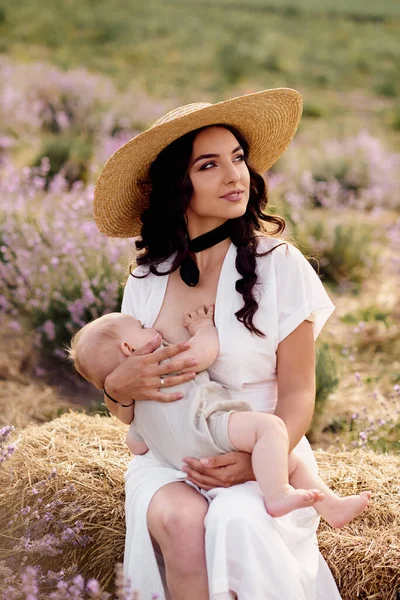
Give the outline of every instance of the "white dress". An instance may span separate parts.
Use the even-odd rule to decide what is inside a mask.
[[[230,590],[235,592],[240,600],[341,600],[332,576],[318,549],[316,534],[319,518],[313,507],[296,510],[280,518],[271,518],[265,510],[261,493],[256,481],[230,487],[216,488],[208,492],[201,492],[210,502],[205,522],[206,534],[206,553],[210,600],[227,600],[232,597]],[[235,289],[235,283],[240,277],[235,268],[236,248],[232,243],[223,262],[218,285],[215,306],[215,323],[219,334],[220,352],[215,362],[208,370],[211,379],[221,384],[227,389],[232,400],[246,400],[258,411],[273,412],[277,401],[276,352],[279,343],[307,318],[313,321],[314,339],[318,336],[334,308],[317,275],[299,250],[289,244],[275,249],[268,256],[257,258],[258,279],[256,293],[259,306],[254,318],[254,324],[266,334],[265,339],[253,335],[233,316],[243,305],[243,298]],[[124,562],[124,572],[140,595],[141,600],[149,600],[157,593],[160,600],[169,598],[163,584],[163,571],[159,558],[155,555],[146,524],[147,509],[153,496],[161,487],[185,477],[181,471],[160,464],[150,451],[143,456],[133,457],[126,473],[126,536]],[[151,275],[142,279],[129,277],[125,290],[121,312],[134,315],[147,327],[153,327],[163,303],[168,277]],[[316,462],[308,442],[304,436],[295,450],[316,470]],[[275,238],[264,237],[259,244],[259,251],[264,252],[281,242]],[[167,270],[171,262],[169,258],[158,270]],[[148,270],[140,266],[134,273],[143,274]]]

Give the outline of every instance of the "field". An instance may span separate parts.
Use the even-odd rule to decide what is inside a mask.
[[[152,96],[186,101],[200,97],[213,101],[251,90],[284,86],[295,87],[305,94],[306,114],[329,123],[330,131],[354,131],[368,119],[374,134],[381,125],[389,132],[399,127],[399,90],[400,51],[398,40],[400,9],[397,2],[264,2],[260,0],[244,3],[223,1],[214,3],[203,0],[184,2],[151,0],[147,3],[118,0],[112,3],[70,0],[64,3],[50,3],[42,13],[38,0],[15,2],[2,0],[0,34],[2,51],[18,60],[48,60],[62,69],[85,66],[92,72],[102,72],[113,77],[121,90],[133,82]],[[392,136],[393,143],[397,144],[397,136]]]
[[[0,1],[0,413],[0,462],[8,465],[12,486],[3,485],[9,494],[18,491],[18,517],[1,515],[8,496],[0,496],[0,600],[23,600],[17,581],[26,565],[60,565],[50,552],[43,531],[57,538],[57,546],[81,562],[64,576],[99,577],[109,591],[113,573],[87,567],[84,556],[95,551],[79,528],[84,527],[66,508],[53,531],[50,521],[39,534],[29,507],[30,489],[40,479],[47,500],[68,486],[69,464],[62,449],[62,476],[57,484],[47,467],[58,435],[82,435],[82,443],[107,461],[103,478],[121,483],[127,456],[119,457],[125,427],[107,418],[101,395],[80,379],[66,363],[64,347],[78,327],[105,312],[119,309],[128,266],[134,257],[132,240],[112,240],[99,234],[92,217],[93,186],[104,162],[116,149],[173,107],[200,100],[212,102],[265,88],[294,87],[304,95],[304,115],[294,142],[268,174],[270,210],[285,217],[288,232],[318,271],[337,309],[317,341],[317,410],[308,435],[314,447],[333,454],[320,454],[324,465],[336,456],[352,465],[364,452],[370,464],[391,464],[386,485],[395,486],[395,461],[400,449],[400,3],[391,1],[317,0],[182,1],[72,0],[44,5],[37,0]],[[395,566],[384,573],[377,592],[367,578],[360,599],[395,600],[400,576]],[[117,493],[118,508],[101,531],[122,531],[123,500]],[[37,463],[24,484],[19,479],[18,466],[31,451]],[[369,539],[361,528],[345,529],[342,540]],[[74,464],[84,485],[91,466],[77,460]],[[399,539],[385,540],[390,556],[400,557]],[[385,483],[379,481],[379,501],[395,506],[395,498],[384,498]],[[354,600],[355,590],[348,586],[340,589],[345,600]],[[31,530],[34,544],[21,550],[26,532]],[[88,438],[91,422],[100,431],[95,441]],[[340,488],[343,482],[337,466],[332,482]],[[113,442],[102,432],[109,426],[119,441]],[[10,582],[3,598],[1,578]],[[112,541],[121,553],[121,537]],[[12,520],[14,539],[6,533]],[[393,533],[400,523],[392,516]],[[369,554],[359,554],[360,566]],[[11,557],[18,546],[18,563]],[[81,415],[67,416],[71,408]],[[84,423],[80,432],[73,423]],[[390,590],[379,598],[379,589]]]

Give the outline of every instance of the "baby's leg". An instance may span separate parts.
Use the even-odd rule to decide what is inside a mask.
[[[288,475],[288,437],[286,427],[281,419],[271,414],[252,412],[237,412],[230,415],[228,426],[228,433],[230,441],[237,450],[251,453],[253,470],[264,496],[267,512],[274,517],[282,516],[296,509],[312,505],[322,497],[318,489],[295,489],[289,484]]]
[[[338,528],[343,526],[356,517],[365,509],[371,496],[371,492],[366,491],[359,494],[341,498],[328,487],[319,476],[315,475],[305,462],[293,451],[289,457],[289,479],[290,483],[294,488],[301,487],[312,487],[320,490],[322,499],[314,506],[318,513],[333,527]]]

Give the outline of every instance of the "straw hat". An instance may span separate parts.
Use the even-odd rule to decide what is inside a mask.
[[[149,198],[138,183],[147,180],[150,166],[161,151],[174,141],[189,132],[202,127],[220,124],[232,125],[239,130],[249,143],[249,161],[253,168],[262,173],[269,169],[283,153],[293,138],[300,120],[302,109],[302,98],[300,93],[295,90],[287,88],[278,88],[246,95],[214,104],[204,103],[196,103],[183,106],[171,111],[156,121],[150,128],[129,141],[112,155],[101,172],[94,192],[94,218],[100,231],[112,237],[132,237],[140,234],[141,226],[140,216],[149,203]]]

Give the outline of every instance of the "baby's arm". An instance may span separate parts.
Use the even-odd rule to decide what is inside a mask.
[[[215,360],[219,351],[219,345],[218,334],[213,322],[214,310],[214,304],[208,307],[202,306],[192,312],[184,315],[184,324],[192,336],[189,341],[190,347],[188,350],[180,354],[180,359],[190,358],[194,358],[198,360],[198,364],[196,366],[183,369],[182,372],[194,371],[199,372],[208,368]]]
[[[132,454],[136,455],[140,455],[144,454],[148,451],[148,447],[145,443],[143,439],[138,432],[133,421],[130,425],[127,435],[126,440],[127,445]]]

